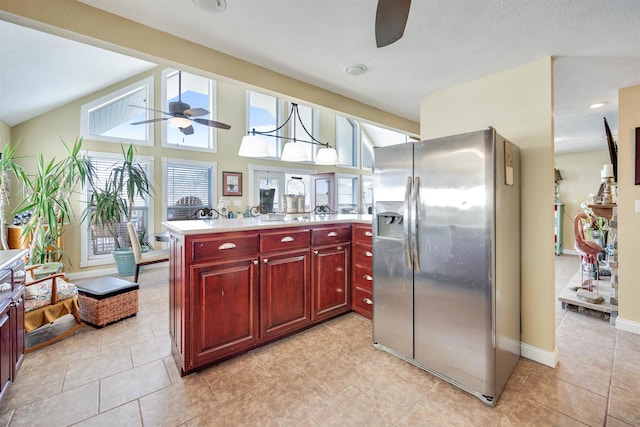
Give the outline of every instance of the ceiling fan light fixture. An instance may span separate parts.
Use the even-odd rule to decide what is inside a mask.
[[[221,13],[226,9],[227,5],[227,0],[193,0],[194,4],[201,9],[207,12],[214,13]]]
[[[191,126],[192,122],[188,119],[183,117],[172,117],[170,118],[169,118],[168,122],[171,126],[181,128],[187,128],[187,127]]]
[[[340,163],[338,157],[337,152],[334,148],[328,147],[326,148],[322,148],[318,150],[316,157],[316,164],[323,165],[336,165]]]
[[[243,137],[240,148],[238,154],[239,156],[248,157],[268,157],[270,156],[268,147],[266,141],[261,137],[257,135],[247,135]]]

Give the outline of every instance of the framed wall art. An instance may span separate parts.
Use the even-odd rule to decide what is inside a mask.
[[[234,172],[223,172],[223,196],[242,196],[242,173]]]

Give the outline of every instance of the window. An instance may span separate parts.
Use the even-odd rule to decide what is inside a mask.
[[[365,133],[364,132],[361,134],[362,144],[362,168],[372,170],[373,166],[373,145]]]
[[[341,116],[336,115],[336,144],[341,166],[358,166],[358,136],[357,132],[358,128],[355,121]]]
[[[204,207],[215,208],[215,184],[216,168],[215,164],[210,163],[170,159],[163,159],[164,183],[166,207],[166,220],[177,220],[196,219],[196,212]]]
[[[162,72],[163,80],[163,86],[162,99],[163,111],[170,112],[170,103],[181,101],[187,104],[192,108],[202,108],[209,111],[209,115],[198,117],[205,119],[215,120],[216,114],[216,105],[215,101],[216,87],[215,81],[204,77],[184,72],[179,73],[178,70],[169,69]],[[165,146],[213,152],[217,150],[215,128],[192,121],[193,134],[186,135],[177,127],[173,126],[167,121],[163,121],[164,131],[164,138],[163,145]]]
[[[247,91],[247,104],[248,108],[247,117],[247,129],[250,131],[254,129],[261,132],[271,131],[277,128],[281,114],[283,101],[273,96],[253,91]],[[268,145],[270,157],[279,158],[282,147],[282,141],[276,138],[265,137],[264,139]],[[281,130],[276,134],[281,135]]]
[[[153,145],[153,123],[147,124],[132,125],[132,123],[153,119],[153,111],[144,108],[153,108],[153,76],[145,79],[102,97],[89,103],[82,105],[81,110],[81,133],[84,137],[102,141],[122,143],[124,140],[143,145]]]
[[[362,213],[368,214],[372,214],[373,204],[373,181],[372,176],[368,175],[362,175]]]
[[[358,213],[358,207],[359,203],[358,198],[358,177],[355,175],[337,175],[337,213]]]
[[[114,239],[103,227],[90,226],[87,220],[81,230],[81,267],[104,264],[113,262],[111,252],[115,247]],[[87,154],[96,171],[96,180],[94,184],[99,188],[103,188],[105,182],[108,178],[114,165],[122,161],[122,154],[92,153]],[[132,220],[140,230],[146,230],[147,236],[153,232],[152,201],[136,196],[133,209]],[[152,169],[153,160],[144,158],[136,158],[137,162],[149,172],[149,178],[153,183]],[[125,241],[128,235],[125,221],[117,226],[119,241]],[[90,197],[90,189],[86,188],[85,192],[86,202]]]

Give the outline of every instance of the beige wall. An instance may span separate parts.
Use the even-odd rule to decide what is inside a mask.
[[[521,240],[521,284],[522,342],[536,348],[548,352],[550,358],[554,358],[555,344],[554,259],[552,242],[554,238],[553,221],[553,123],[552,58],[544,58],[537,61],[433,94],[422,97],[421,105],[421,138],[426,139],[477,130],[492,126],[502,135],[521,148],[521,219],[522,223]]]
[[[559,201],[564,204],[563,231],[563,246],[565,251],[574,251],[573,219],[580,209],[580,200],[587,200],[590,193],[596,194],[600,185],[600,172],[604,164],[610,163],[609,150],[597,150],[584,152],[555,154],[555,167],[560,170],[563,179],[559,184]]]
[[[640,198],[640,186],[635,185],[635,128],[640,127],[640,85],[619,89],[618,144],[618,179],[619,183],[618,196],[618,247],[619,277],[619,316],[616,323],[618,328],[640,333],[640,277],[638,273],[638,254],[640,254],[640,219],[639,214],[635,212],[635,205]]]
[[[0,150],[3,150],[6,144],[11,138],[11,128],[4,121],[0,120]]]

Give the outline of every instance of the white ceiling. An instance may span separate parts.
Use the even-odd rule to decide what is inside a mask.
[[[555,56],[555,124],[556,152],[606,149],[603,118],[607,118],[615,137],[617,133],[617,89],[640,83],[640,1],[633,0],[413,0],[403,39],[384,48],[375,47],[374,26],[377,0],[227,0],[227,8],[221,13],[210,13],[198,8],[193,0],[81,0],[82,2],[355,99],[406,118],[419,121],[419,99],[424,95],[549,56]],[[68,102],[152,66],[148,63],[65,40],[66,48],[52,43],[54,37],[40,34],[36,42],[31,38],[34,32],[21,29],[19,35],[0,21],[0,118],[12,126],[54,107],[55,102]],[[354,64],[365,64],[369,72],[359,76],[346,75],[345,68]],[[591,111],[587,106],[597,101],[607,101],[606,107]]]

